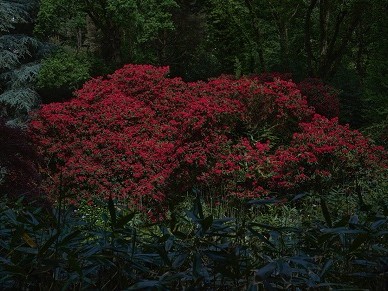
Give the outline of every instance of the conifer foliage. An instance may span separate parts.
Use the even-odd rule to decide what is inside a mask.
[[[33,20],[33,14],[38,5],[38,1],[32,0],[1,0],[0,3],[0,111],[1,115],[14,123],[19,123],[25,120],[27,113],[38,104],[39,97],[34,89],[34,85],[39,69],[39,64],[38,60],[43,50],[43,45],[34,38],[30,36],[32,31],[31,24]]]

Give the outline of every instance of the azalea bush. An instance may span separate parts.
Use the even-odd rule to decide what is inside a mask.
[[[386,155],[383,149],[375,146],[359,133],[339,124],[337,119],[328,119],[316,113],[295,83],[272,76],[235,78],[228,76],[223,76],[204,82],[187,83],[178,78],[167,78],[169,67],[155,67],[148,65],[128,65],[105,78],[92,79],[76,92],[76,97],[68,102],[47,104],[36,113],[30,125],[30,131],[39,151],[46,159],[43,169],[47,175],[43,185],[54,201],[56,188],[66,192],[76,205],[81,200],[90,204],[111,197],[121,202],[160,213],[167,207],[173,207],[183,194],[194,189],[204,189],[216,199],[241,199],[262,197],[271,192],[288,193],[309,190],[313,186],[330,188],[336,183],[371,177],[386,167]]]
[[[340,113],[340,109],[339,90],[327,84],[322,80],[318,78],[306,78],[296,84],[301,94],[307,97],[308,105],[314,107],[315,112],[328,118],[338,117]],[[268,72],[253,76],[256,80],[262,83],[267,82],[271,82],[275,79],[278,79],[287,81],[292,79],[292,74],[288,73]]]
[[[293,135],[292,140],[289,146],[280,146],[272,157],[273,157],[272,163],[274,167],[276,175],[272,177],[272,182],[279,190],[284,189],[302,190],[310,189],[321,193],[338,185],[350,184],[364,179],[371,180],[375,179],[380,173],[383,177],[387,166],[386,162],[387,156],[383,147],[372,145],[369,140],[356,130],[350,130],[348,125],[338,125],[338,118],[334,118],[330,120],[317,114],[313,118],[311,122],[305,123],[300,123],[301,130]]]

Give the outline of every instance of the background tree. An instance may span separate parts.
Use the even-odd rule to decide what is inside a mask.
[[[124,63],[132,62],[154,62],[158,60],[158,54],[154,51],[146,50],[151,42],[160,40],[160,36],[164,31],[173,29],[170,10],[177,5],[174,0],[151,0],[141,1],[133,0],[113,1],[109,0],[99,1],[80,0],[82,1],[42,0],[35,32],[42,36],[54,38],[60,44],[76,45],[78,51],[83,47],[103,59],[104,63],[116,68]]]
[[[210,0],[208,8],[208,22],[212,37],[212,42],[216,49],[216,53],[222,65],[223,72],[231,73],[237,69],[242,71],[242,73],[259,72],[267,71],[267,63],[265,53],[265,48],[269,51],[270,46],[267,38],[263,35],[266,28],[270,29],[274,27],[269,26],[263,22],[259,14],[261,7],[252,1],[244,1],[238,0],[228,1]]]
[[[368,12],[368,17],[365,18],[362,26],[363,30],[359,34],[359,40],[357,54],[357,66],[360,76],[364,83],[363,102],[364,100],[364,124],[368,124],[366,131],[374,138],[386,146],[388,145],[388,62],[387,58],[388,54],[388,42],[386,36],[388,33],[387,19],[388,11],[388,1],[383,0],[381,1],[376,1],[374,6]],[[371,23],[369,19],[375,19]]]
[[[374,122],[374,116],[385,116],[384,108],[386,98],[379,93],[386,90],[383,84],[385,47],[383,30],[387,21],[386,0],[373,1],[359,0],[295,0],[291,1],[265,0],[196,0],[192,1],[172,0],[120,0],[88,1],[42,0],[35,32],[43,37],[59,45],[66,53],[63,60],[76,59],[82,68],[89,68],[87,73],[91,76],[108,74],[125,63],[144,63],[170,66],[171,76],[180,76],[189,81],[202,80],[224,73],[239,76],[273,71],[291,73],[296,83],[308,77],[320,78],[340,90],[341,120],[350,123],[354,127],[362,127]],[[78,83],[69,76],[65,78],[68,84]],[[41,86],[45,89],[45,82],[42,78]],[[65,57],[72,52],[76,57]]]
[[[270,11],[269,15],[272,15],[275,24],[278,32],[279,38],[279,43],[280,67],[282,70],[289,71],[291,70],[290,64],[291,60],[291,53],[290,34],[293,28],[292,26],[296,16],[300,13],[302,6],[303,2],[298,0],[297,1],[293,0],[282,1],[270,0],[266,0],[270,7]]]
[[[174,29],[166,34],[165,43],[163,47],[165,48],[165,57],[161,59],[160,64],[166,65],[170,65],[170,76],[178,76],[188,81],[204,80],[210,77],[219,76],[222,72],[219,60],[216,56],[214,47],[211,40],[212,36],[209,33],[208,25],[206,20],[207,14],[207,5],[206,1],[187,1],[179,0],[177,2],[178,6],[172,12],[172,18]]]
[[[307,77],[321,78],[326,82],[340,89],[341,120],[359,128],[373,122],[371,116],[379,116],[384,119],[387,115],[384,110],[386,97],[380,95],[385,95],[386,89],[384,85],[384,60],[387,54],[384,33],[387,20],[387,1],[377,1],[353,0],[349,1],[335,0],[281,1],[271,0],[237,0],[229,1],[209,0],[207,4],[207,19],[208,35],[217,59],[221,65],[222,71],[226,73],[249,74],[266,70],[270,71],[291,72],[294,80],[299,81]],[[379,113],[366,116],[365,111]],[[377,94],[381,96],[371,101],[372,96]]]
[[[310,0],[307,5],[305,20],[305,46],[307,61],[308,74],[326,79],[333,76],[345,55],[349,50],[357,28],[361,22],[362,16],[369,7],[369,2],[362,0],[345,1],[341,0],[337,1],[321,0]]]

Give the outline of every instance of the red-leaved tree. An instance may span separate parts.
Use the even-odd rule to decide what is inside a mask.
[[[340,112],[340,104],[338,96],[339,92],[334,88],[326,84],[321,80],[317,78],[308,78],[298,83],[298,88],[303,95],[307,96],[307,98],[309,105],[314,107],[316,112],[317,113],[326,117],[331,118],[338,117]]]

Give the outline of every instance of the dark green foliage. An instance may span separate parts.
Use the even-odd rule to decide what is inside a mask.
[[[102,216],[105,226],[99,227],[85,222],[74,209],[57,209],[51,214],[29,209],[11,208],[2,203],[0,207],[0,261],[0,287],[4,290],[32,288],[46,289],[50,288],[61,289],[122,289],[137,290],[141,289],[176,290],[188,289],[213,290],[282,290],[316,288],[364,288],[383,291],[387,281],[386,272],[388,264],[387,249],[388,217],[374,214],[335,217],[326,206],[325,215],[331,226],[323,221],[311,221],[302,227],[282,227],[243,219],[225,218],[219,219],[206,215],[198,198],[192,209],[183,216],[179,215],[173,220],[155,224],[135,224],[135,214],[122,212],[110,199],[108,207],[109,216]],[[250,206],[256,208],[257,215],[264,213],[267,206],[275,203],[284,208],[276,199],[251,201]],[[299,195],[292,203],[299,202],[303,195]]]
[[[384,84],[386,47],[387,0],[369,1],[361,0],[340,1],[336,0],[291,0],[283,1],[261,0],[201,0],[193,1],[171,0],[137,0],[107,1],[41,0],[34,32],[41,38],[76,52],[89,52],[100,64],[92,63],[92,76],[108,74],[124,63],[142,63],[170,66],[171,75],[181,77],[188,81],[202,80],[224,73],[238,76],[266,71],[291,72],[297,82],[309,76],[319,77],[341,90],[341,119],[355,127],[371,126],[368,131],[375,139],[386,140],[386,89]],[[8,16],[28,2],[23,1],[10,10],[8,4]],[[24,21],[28,14],[20,13],[19,21]],[[63,90],[71,91],[70,87]]]
[[[208,47],[224,72],[235,75],[256,73],[265,70],[270,71],[291,72],[297,81],[310,76],[319,77],[342,91],[341,98],[341,119],[357,128],[373,124],[369,131],[375,139],[386,142],[387,130],[386,94],[387,90],[385,85],[387,45],[386,41],[387,13],[388,6],[386,0],[381,0],[370,2],[362,0],[341,1],[313,0],[306,1],[236,0],[228,1],[212,0],[207,2],[206,9],[207,39]]]
[[[260,0],[207,0],[203,1],[161,0],[86,1],[42,0],[34,32],[41,38],[77,53],[81,52],[91,54],[97,62],[91,62],[92,76],[109,74],[124,63],[142,63],[170,66],[171,76],[179,76],[188,81],[202,80],[224,73],[238,76],[266,71],[291,72],[297,82],[309,76],[319,77],[340,90],[341,120],[356,128],[365,127],[372,137],[384,144],[387,136],[386,115],[386,89],[384,84],[386,47],[387,0],[377,0],[370,3],[363,0],[340,1],[336,0],[292,0],[282,1]],[[74,84],[65,85],[58,91],[43,90],[39,92],[46,96],[70,95]],[[26,94],[19,94],[18,100],[25,99]],[[31,102],[25,104],[23,108],[30,107]],[[50,97],[47,101],[57,99]]]
[[[150,269],[145,267],[146,259],[131,250],[135,248],[136,234],[132,229],[123,225],[119,230],[95,230],[80,220],[79,216],[74,213],[74,209],[65,210],[60,208],[49,214],[36,210],[31,212],[26,210],[22,212],[9,208],[2,204],[0,212],[1,236],[2,243],[0,250],[2,263],[0,269],[0,285],[2,290],[11,290],[29,288],[33,287],[43,289],[52,288],[56,289],[79,288],[84,289],[109,287],[113,289],[129,286],[139,274],[143,274]]]
[[[375,8],[370,11],[370,17],[375,18],[375,22],[369,25],[367,37],[369,38],[371,43],[369,49],[370,57],[366,63],[365,68],[365,86],[363,94],[363,98],[364,110],[363,114],[365,119],[367,133],[378,142],[382,144],[386,147],[388,146],[388,85],[387,81],[388,77],[388,41],[386,37],[388,30],[387,21],[388,1],[384,0],[380,0],[375,3]]]
[[[59,44],[73,47],[78,50],[81,48],[85,32],[86,20],[86,13],[81,9],[82,1],[54,0],[43,0],[45,1],[40,1],[39,10],[37,14],[36,24],[34,28],[34,34],[43,39],[50,37],[55,37],[59,43]]]
[[[0,31],[2,32],[9,31],[15,28],[16,24],[21,23],[28,23],[30,20],[30,10],[36,7],[37,1],[19,0],[1,0],[0,5],[1,9],[0,10]]]
[[[116,68],[127,62],[137,63],[142,62],[154,63],[159,61],[164,47],[164,35],[173,29],[170,10],[177,6],[174,0],[145,0],[141,1],[135,0],[113,1],[83,1],[43,0],[39,11],[35,31],[42,38],[54,37],[62,45],[69,45],[79,51],[88,51],[104,60],[106,66]]]
[[[214,77],[223,73],[220,69],[221,64],[215,54],[214,46],[211,42],[206,22],[206,9],[203,1],[195,1],[191,2],[179,0],[175,2],[179,5],[172,12],[172,18],[174,29],[166,36],[164,49],[160,51],[160,58],[158,62],[161,64],[168,64],[170,67],[170,73],[172,77],[180,77],[187,81],[205,80],[210,77]]]
[[[39,68],[39,64],[38,60],[44,49],[42,44],[29,35],[31,32],[32,15],[37,7],[38,1],[27,1],[19,0],[17,1],[0,1],[0,86],[0,100],[1,116],[11,119],[15,123],[19,123],[25,120],[27,113],[37,105],[39,101],[39,97],[34,88],[34,84]]]

